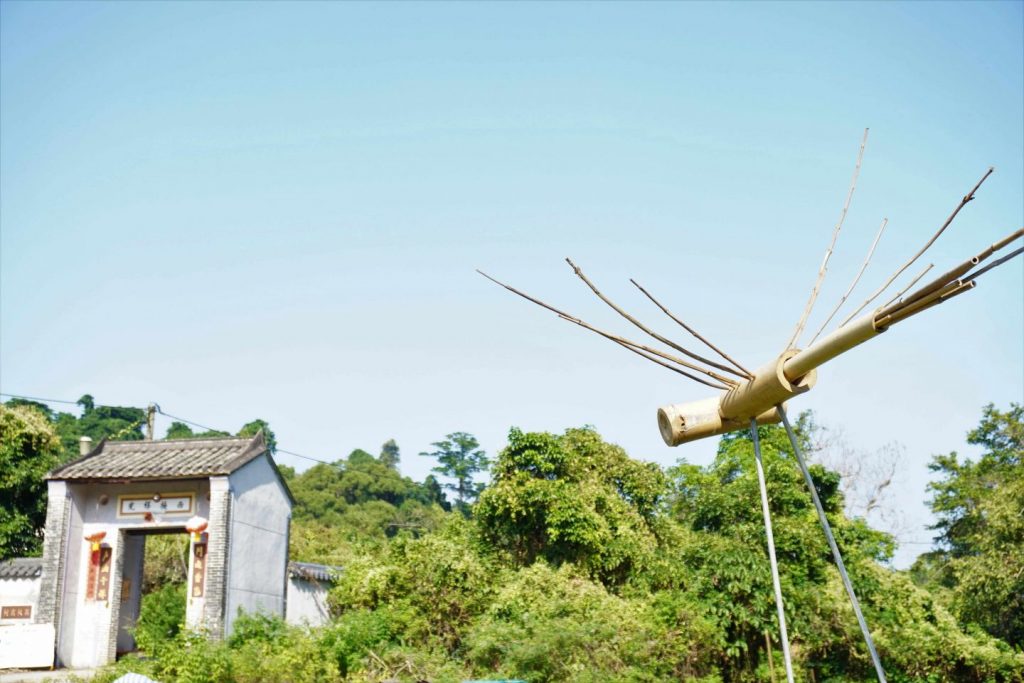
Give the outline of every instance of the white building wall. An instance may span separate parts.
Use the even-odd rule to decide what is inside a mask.
[[[41,576],[30,578],[0,578],[0,606],[30,606],[32,610],[32,618],[36,614],[40,592]],[[23,619],[4,619],[0,616],[0,626],[33,623],[33,618]]]
[[[70,514],[65,542],[65,556],[63,564],[63,576],[58,581],[58,591],[64,591],[59,600],[61,613],[59,625],[57,655],[58,664],[71,665],[73,647],[75,643],[75,631],[79,613],[78,607],[83,594],[79,589],[79,578],[84,582],[80,568],[83,558],[88,562],[88,552],[82,553],[83,525],[83,502],[72,494]]]
[[[292,503],[278,477],[268,455],[264,454],[232,473],[229,478],[232,492],[231,527],[225,619],[225,635],[229,635],[239,611],[285,616],[286,580],[288,553],[288,537]]]
[[[318,626],[325,624],[330,620],[327,597],[330,584],[326,582],[315,582],[296,577],[290,577],[288,582],[287,599],[287,622],[292,624]]]

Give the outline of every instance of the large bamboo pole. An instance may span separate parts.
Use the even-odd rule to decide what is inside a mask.
[[[968,272],[982,261],[1024,235],[1024,229],[1020,229],[994,243],[980,253],[898,301],[878,308],[872,312],[848,323],[802,350],[789,349],[776,359],[754,373],[754,377],[712,398],[660,407],[658,411],[659,429],[666,444],[673,446],[706,437],[743,429],[752,418],[759,424],[777,423],[783,419],[777,407],[789,399],[810,390],[817,381],[816,368],[887,330],[891,326],[973,289],[977,277],[991,268]],[[996,266],[1019,254],[1020,249],[991,265]]]

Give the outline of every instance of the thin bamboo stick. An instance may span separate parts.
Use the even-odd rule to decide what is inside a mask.
[[[637,327],[655,339],[695,360],[706,364],[712,367],[746,379],[746,375],[732,368],[717,363],[692,352],[650,329],[638,320],[617,305],[604,295],[570,258],[565,258],[566,262],[571,266],[574,272],[593,292],[599,298],[614,310]]]
[[[803,331],[820,291],[821,286],[826,275],[828,262],[833,252],[839,234],[846,217],[855,189],[860,170],[868,136],[869,129],[865,128],[848,194],[839,218],[834,228],[830,245],[826,251],[810,296],[800,319],[786,348],[794,347]]]
[[[635,286],[668,316],[692,335],[710,348],[726,360],[746,374],[747,378],[753,378],[753,374],[748,370],[721,350],[676,316],[656,299],[645,289],[633,279],[631,277],[630,282]]]
[[[918,275],[914,277],[908,285],[901,290],[892,298],[883,305],[883,308],[888,306],[898,299],[909,290],[928,272],[933,268],[934,264],[928,264]]]
[[[1024,235],[1024,229],[1019,229],[992,244],[981,252],[960,264],[927,284],[912,294],[904,301],[883,310],[879,315],[886,315],[942,289],[949,283],[958,279],[994,253]]]
[[[812,344],[818,337],[846,301],[859,281],[866,269],[885,229],[887,225],[888,219],[884,217],[877,234],[869,249],[868,253],[860,269],[847,290],[843,295],[840,300],[810,341],[808,345]]]
[[[972,282],[985,273],[994,268],[999,266],[1024,252],[1024,246],[1014,251],[975,272],[969,274],[964,278],[966,282]]]
[[[556,314],[561,318],[585,328],[621,345],[637,352],[641,350],[660,357],[709,376],[720,382],[725,386],[713,385],[685,373],[680,373],[715,388],[727,389],[739,385],[736,381],[718,375],[707,369],[700,367],[661,351],[599,329],[580,319],[575,317],[498,280],[481,271],[476,271],[483,276],[502,287]],[[649,357],[641,353],[645,357]]]
[[[849,315],[840,325],[840,327],[850,321],[887,288],[901,274],[926,251],[938,238],[952,222],[962,208],[968,203],[974,199],[974,195],[986,179],[994,172],[994,168],[990,167],[967,195],[963,197],[959,203],[938,230],[913,257],[902,266],[854,312]]]

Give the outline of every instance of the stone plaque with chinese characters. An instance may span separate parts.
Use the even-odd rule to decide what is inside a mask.
[[[204,543],[196,543],[193,548],[193,568],[191,586],[191,597],[203,597],[204,593],[204,582],[207,559],[207,545]]]
[[[147,513],[154,515],[179,515],[186,516],[194,514],[194,503],[195,497],[193,493],[179,493],[175,494],[152,494],[124,495],[118,497],[118,517],[145,517]]]

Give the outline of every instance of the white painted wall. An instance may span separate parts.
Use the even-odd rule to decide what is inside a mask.
[[[55,632],[52,624],[21,624],[0,627],[0,670],[12,668],[51,668],[53,661],[53,644],[55,640]]]
[[[325,582],[315,582],[296,577],[290,577],[288,582],[286,619],[289,624],[319,626],[327,623],[330,619],[327,601],[327,594],[332,584]]]
[[[58,586],[58,592],[62,592],[59,600],[60,618],[59,631],[57,635],[57,663],[66,666],[71,660],[78,614],[78,604],[83,594],[79,592],[80,564],[82,560],[83,532],[83,501],[74,495],[74,488],[61,481],[48,481],[48,494],[52,500],[56,490],[63,499],[65,494],[70,496],[71,502],[65,546],[65,556],[62,577]]]
[[[61,627],[65,634],[71,629],[71,645],[69,657],[61,657],[70,668],[91,668],[107,663],[107,658],[112,614],[110,606],[117,596],[110,594],[107,601],[85,601],[89,564],[91,560],[91,552],[88,544],[84,541],[77,543],[72,535],[70,547],[84,547],[75,564],[77,570],[75,580],[71,585],[77,598],[74,602],[75,606],[75,622]],[[77,538],[107,529],[107,534],[102,543],[112,549],[112,563],[116,561],[117,553],[124,551],[119,542],[119,534],[109,532],[107,524],[85,523],[82,528],[82,534]],[[113,567],[110,578],[113,580]]]
[[[288,534],[291,512],[291,502],[275,471],[268,455],[264,454],[234,472],[229,477],[233,500],[230,523],[231,530],[228,565],[228,583],[225,614],[225,635],[229,635],[239,610],[285,616],[286,578],[288,554]]]
[[[0,606],[30,606],[32,610],[30,619],[6,619],[0,618],[0,627],[5,625],[26,624],[33,623],[37,611],[41,580],[40,576],[32,578],[0,578]]]

